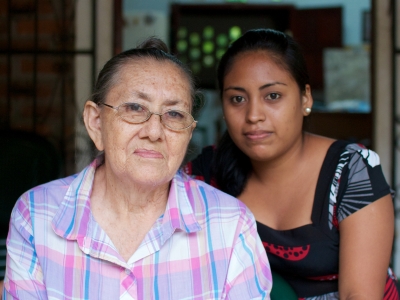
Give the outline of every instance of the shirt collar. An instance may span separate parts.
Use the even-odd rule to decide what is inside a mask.
[[[88,230],[91,219],[90,202],[90,196],[92,189],[96,168],[104,162],[104,155],[100,155],[75,178],[68,189],[58,211],[52,221],[53,230],[60,236],[72,240],[79,240],[83,243],[84,238],[90,235]],[[167,205],[162,220],[163,234],[162,243],[171,236],[176,229],[189,233],[201,230],[201,226],[198,222],[196,217],[194,204],[197,192],[193,192],[193,188],[197,188],[197,183],[181,171],[178,171],[171,182]]]
[[[104,160],[104,155],[99,155],[91,164],[81,171],[78,175],[72,182],[68,189],[60,206],[52,221],[52,225],[55,233],[67,239],[75,240],[76,239],[83,239],[87,234],[88,227],[91,216],[90,207],[90,199],[96,168],[102,164]]]
[[[163,226],[169,225],[171,230],[179,229],[188,233],[195,232],[201,230],[201,227],[197,220],[195,212],[194,199],[192,191],[194,181],[190,178],[182,171],[178,171],[171,182],[168,200],[165,212],[162,219]]]

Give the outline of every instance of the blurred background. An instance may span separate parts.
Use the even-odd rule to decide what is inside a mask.
[[[151,34],[162,38],[179,58],[190,66],[203,93],[204,106],[197,116],[198,122],[186,159],[191,159],[206,145],[215,144],[225,128],[215,81],[216,65],[229,44],[248,29],[262,27],[274,28],[292,35],[301,45],[308,64],[314,101],[313,112],[309,118],[308,130],[315,133],[361,143],[378,152],[386,178],[396,192],[400,185],[400,75],[400,0],[241,0],[237,1],[206,0],[1,0],[0,5],[0,279],[5,250],[1,250],[8,227],[10,210],[21,193],[37,184],[78,172],[91,161],[95,152],[83,126],[81,115],[84,103],[89,98],[96,76],[103,65],[112,55],[136,46]],[[399,195],[395,200],[397,228],[392,265],[396,274],[400,274],[400,241],[397,237],[400,228]]]

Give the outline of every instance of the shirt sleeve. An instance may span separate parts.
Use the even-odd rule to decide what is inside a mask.
[[[226,299],[270,299],[270,294],[272,286],[272,277],[269,262],[261,241],[257,233],[256,224],[253,216],[249,211],[244,220],[233,250],[229,266],[226,284],[224,294],[226,294]]]
[[[391,193],[390,188],[383,174],[378,154],[373,151],[360,146],[356,144],[350,144],[347,148],[347,152],[343,155],[347,161],[343,168],[342,175],[340,179],[340,186],[337,210],[337,216],[339,223],[348,216],[379,199]]]
[[[47,299],[46,289],[43,280],[43,275],[41,267],[36,254],[32,226],[31,217],[29,209],[29,194],[24,194],[17,202],[14,208],[11,216],[10,227],[7,240],[7,248],[6,271],[4,282],[3,300],[16,299]]]

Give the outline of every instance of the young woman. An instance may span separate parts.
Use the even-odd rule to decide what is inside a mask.
[[[249,31],[232,44],[220,61],[218,72],[218,80],[227,130],[217,148],[206,147],[200,156],[185,167],[187,172],[214,185],[244,202],[254,214],[258,223],[258,231],[268,255],[272,270],[284,277],[293,288],[300,299],[398,299],[394,277],[388,269],[394,233],[394,211],[390,189],[382,173],[378,155],[362,146],[311,134],[303,131],[303,120],[310,114],[313,103],[305,62],[297,44],[286,34],[272,30],[257,29]]]

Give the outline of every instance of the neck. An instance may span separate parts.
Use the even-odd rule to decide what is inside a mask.
[[[168,199],[170,182],[155,186],[150,184],[149,185],[137,184],[121,180],[108,171],[105,165],[101,165],[96,171],[93,186],[91,200],[91,206],[110,210],[118,216],[121,217],[125,216],[130,217],[133,215],[145,215],[154,214],[158,216],[162,214],[165,210],[166,204]]]

